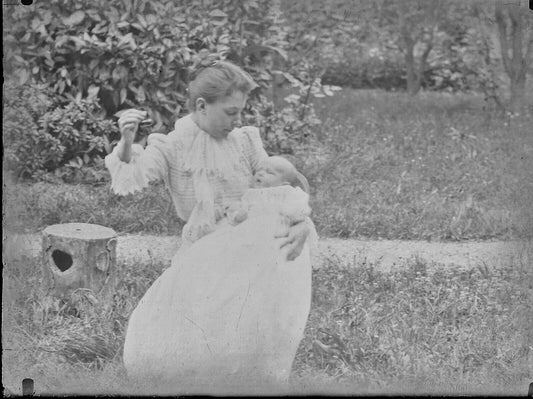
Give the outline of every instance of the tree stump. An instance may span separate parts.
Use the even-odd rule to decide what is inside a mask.
[[[96,295],[103,296],[109,294],[113,285],[116,263],[116,248],[117,240],[115,230],[99,225],[83,223],[67,223],[50,226],[43,230],[42,247],[43,264],[46,278],[52,295],[61,296],[80,288],[89,289]]]

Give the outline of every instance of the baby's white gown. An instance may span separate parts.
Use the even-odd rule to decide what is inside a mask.
[[[133,312],[129,321],[124,347],[124,363],[130,377],[162,379],[183,386],[215,386],[219,384],[235,386],[265,382],[286,382],[309,314],[311,298],[311,268],[309,243],[316,240],[314,229],[300,256],[295,261],[286,261],[286,251],[279,249],[280,239],[274,238],[275,234],[286,231],[291,220],[300,220],[309,215],[308,196],[301,190],[286,186],[272,188],[248,190],[241,201],[249,206],[248,219],[236,226],[225,225],[175,254],[171,265],[151,286]]]

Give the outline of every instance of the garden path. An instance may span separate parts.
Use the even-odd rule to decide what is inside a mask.
[[[516,241],[452,242],[404,241],[394,240],[347,240],[332,238],[322,238],[313,254],[313,265],[317,268],[327,262],[334,262],[340,264],[371,264],[383,271],[387,271],[418,259],[425,262],[430,268],[451,267],[471,268],[485,265],[489,267],[500,267],[527,263],[531,265],[533,258],[533,243]],[[180,239],[174,236],[138,235],[122,235],[118,236],[117,257],[119,261],[134,262],[147,264],[152,260],[169,262],[179,247]],[[9,235],[4,232],[3,241],[3,260],[38,256],[41,250],[41,234]]]

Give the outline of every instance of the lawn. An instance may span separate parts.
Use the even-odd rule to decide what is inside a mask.
[[[315,100],[317,112],[323,122],[310,144],[299,146],[291,158],[309,179],[312,189],[313,218],[321,236],[349,238],[432,240],[445,241],[524,238],[532,236],[533,212],[529,204],[533,202],[533,136],[528,126],[533,125],[533,114],[517,117],[498,117],[489,109],[485,109],[482,98],[464,94],[423,93],[413,98],[402,93],[356,90],[343,90],[331,98]],[[176,216],[171,201],[162,184],[155,184],[142,192],[122,198],[111,193],[108,182],[101,185],[70,185],[47,182],[7,184],[5,196],[7,200],[5,224],[12,230],[36,232],[50,224],[76,221],[106,225],[122,233],[138,232],[173,235],[179,233],[183,224]]]
[[[533,237],[533,174],[532,115],[500,118],[483,107],[483,101],[475,96],[422,93],[413,99],[402,93],[344,90],[332,98],[314,100],[323,123],[312,142],[297,148],[293,159],[312,184],[313,219],[321,236],[351,238],[461,241],[473,239],[527,239]],[[360,261],[350,264],[332,256],[313,272],[313,297],[310,317],[294,364],[291,383],[294,391],[312,393],[330,392],[358,394],[387,393],[477,393],[524,394],[533,378],[533,268],[517,259],[494,270],[481,265],[467,270],[434,267],[414,258],[389,273],[380,272],[379,265]],[[120,358],[127,319],[144,292],[168,265],[157,260],[149,264],[118,264],[114,297],[94,303],[84,290],[62,300],[44,296],[40,258],[26,258],[4,264],[2,336],[4,387],[20,390],[21,378],[34,378],[37,393],[141,393],[146,388],[127,380]],[[178,234],[182,226],[161,183],[133,196],[119,197],[110,192],[108,183],[100,185],[69,185],[50,182],[28,183],[4,184],[4,228],[10,231],[37,232],[48,225],[65,222],[85,222],[105,225],[121,233]]]
[[[347,264],[337,259],[324,259],[322,267],[314,271],[312,309],[294,365],[291,380],[292,387],[296,392],[403,393],[509,393],[524,394],[533,376],[533,316],[530,311],[533,295],[533,270],[526,264],[508,264],[495,271],[481,266],[472,270],[438,269],[414,259],[389,273],[380,272],[375,264]],[[145,291],[167,265],[155,262],[151,264],[118,264],[116,285],[113,298],[93,304],[82,290],[63,300],[45,298],[39,288],[42,276],[38,259],[26,259],[5,264],[3,300],[3,384],[11,389],[19,387],[23,377],[33,378],[38,393],[110,393],[135,394],[149,388],[128,381],[121,363],[121,355],[126,323],[131,312]]]
[[[402,93],[389,93],[377,91],[344,91],[338,94],[334,101],[322,101],[317,104],[319,114],[323,122],[323,129],[319,136],[325,158],[323,162],[314,163],[311,157],[304,167],[316,192],[314,196],[315,221],[321,233],[328,236],[403,239],[453,240],[507,238],[530,234],[531,216],[529,204],[533,202],[533,136],[531,129],[533,113],[521,119],[497,119],[485,108],[481,98],[464,94],[456,95],[424,93],[413,99]]]

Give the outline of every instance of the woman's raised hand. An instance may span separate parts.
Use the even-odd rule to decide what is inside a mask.
[[[132,145],[134,141],[140,122],[148,116],[147,112],[145,111],[134,109],[128,109],[120,112],[117,116],[119,116],[118,124],[121,135],[121,143],[119,143],[118,154],[119,159],[125,162],[130,162],[131,158]]]
[[[118,120],[118,124],[123,142],[127,145],[131,145],[134,141],[139,125],[142,120],[147,118],[148,115],[146,111],[134,109],[127,109],[129,110],[122,111]]]

